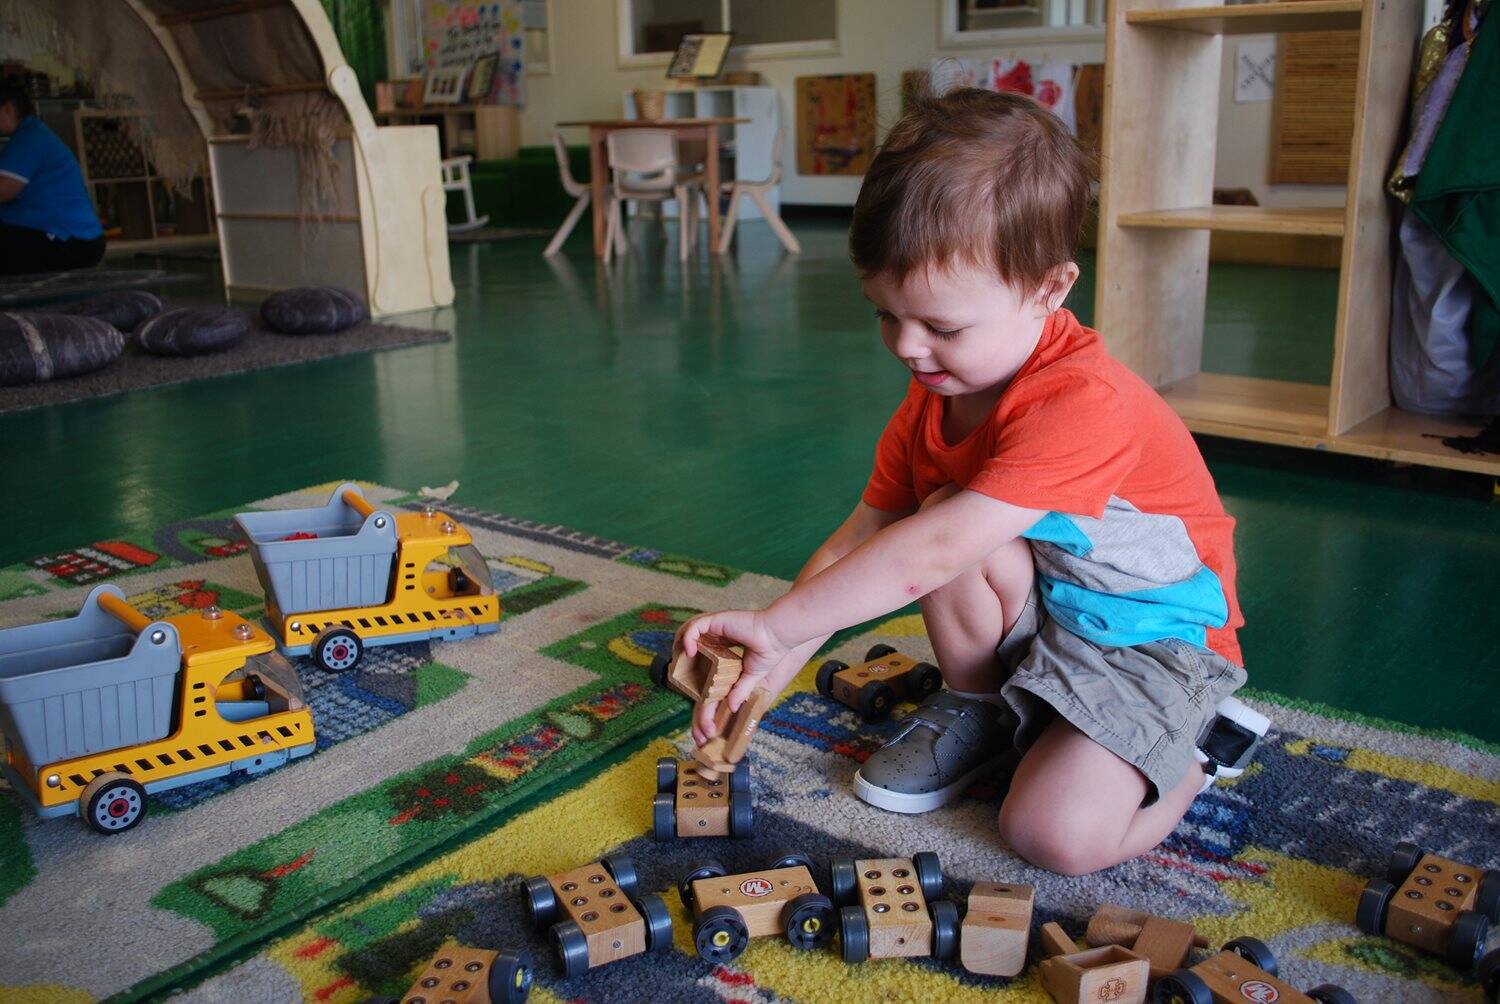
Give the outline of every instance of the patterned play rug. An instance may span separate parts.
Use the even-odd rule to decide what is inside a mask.
[[[456,502],[437,504],[464,522],[489,564],[504,611],[500,632],[468,641],[374,648],[351,674],[326,674],[304,659],[295,660],[315,720],[317,751],[255,780],[213,780],[152,797],[145,821],[125,834],[101,837],[73,817],[41,822],[0,781],[0,931],[0,1001],[86,1001],[127,991],[146,997],[256,946],[377,881],[401,875],[444,843],[499,820],[563,779],[588,776],[631,743],[656,734],[685,707],[678,698],[648,685],[645,668],[687,615],[707,607],[766,602],[780,590],[776,580],[467,508]],[[107,540],[0,569],[0,627],[73,614],[93,584],[115,581],[139,609],[157,617],[215,604],[253,617],[264,607],[259,583],[229,517],[245,509],[322,505],[335,482],[165,526],[148,538]],[[390,507],[421,507],[417,495],[370,485],[365,496]]]
[[[187,1001],[354,1002],[374,993],[401,994],[445,938],[490,948],[527,946],[540,963],[536,1001],[965,1001],[972,1000],[1047,1001],[1032,965],[1013,981],[971,976],[952,964],[885,961],[848,966],[832,951],[797,952],[780,939],[756,939],[731,967],[712,967],[691,953],[690,924],[674,890],[678,879],[704,858],[717,859],[732,872],[762,866],[785,849],[807,851],[821,867],[835,856],[876,857],[935,850],[943,863],[951,896],[980,879],[1030,883],[1036,887],[1036,925],[1055,919],[1077,937],[1098,903],[1112,901],[1191,921],[1215,944],[1245,934],[1267,942],[1294,986],[1340,983],[1362,1002],[1478,1001],[1476,986],[1438,960],[1384,939],[1364,936],[1352,924],[1356,898],[1368,875],[1383,874],[1390,847],[1403,838],[1479,866],[1500,867],[1500,750],[1461,736],[1436,736],[1258,696],[1251,701],[1277,723],[1255,766],[1234,784],[1223,784],[1198,799],[1186,821],[1162,847],[1142,858],[1091,877],[1067,878],[1035,870],[1005,851],[995,835],[997,791],[975,791],[957,804],[921,818],[898,817],[866,806],[850,794],[849,775],[895,726],[871,726],[815,693],[810,667],[766,719],[752,749],[757,804],[754,839],[654,843],[649,834],[655,758],[675,749],[662,738],[584,783],[572,783],[546,801],[325,914],[187,993]],[[663,890],[676,925],[674,951],[622,961],[568,981],[558,977],[546,938],[526,925],[519,885],[528,875],[557,873],[612,851],[633,857],[644,890]],[[851,662],[878,640],[930,658],[919,618],[901,616],[839,647],[834,654]]]

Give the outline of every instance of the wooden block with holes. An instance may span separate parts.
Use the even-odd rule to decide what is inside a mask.
[[[442,1001],[446,1004],[505,1004],[525,1000],[531,987],[532,977],[530,958],[525,953],[505,952],[467,947],[450,940],[442,946],[416,981],[401,999],[402,1004],[423,1004]]]
[[[774,695],[764,687],[758,687],[744,702],[738,711],[731,711],[727,703],[721,703],[715,717],[719,733],[694,751],[699,773],[708,778],[729,776],[744,756],[755,731],[772,702]]]
[[[581,929],[587,941],[589,969],[646,951],[644,923],[615,880],[599,863],[593,863],[549,878],[563,913]]]
[[[653,836],[661,842],[677,838],[720,837],[746,838],[753,835],[753,803],[748,764],[741,761],[728,775],[708,777],[700,774],[695,763],[680,761],[672,757],[663,757],[657,761],[657,790],[653,798]]]
[[[830,659],[821,664],[816,676],[818,692],[853,709],[868,720],[878,720],[888,715],[897,702],[904,700],[921,701],[941,687],[942,677],[936,666],[904,655],[888,645],[878,644],[868,650],[865,662],[851,666],[839,660]]]
[[[964,969],[974,973],[1002,976],[1015,976],[1024,968],[1034,902],[1034,888],[1025,885],[978,882],[969,893],[968,908],[961,927],[960,959]]]
[[[1104,904],[1099,907],[1090,921],[1085,937],[1089,945],[1097,947],[1111,944],[1129,948],[1149,962],[1152,980],[1184,966],[1192,949],[1208,947],[1207,939],[1197,933],[1192,925],[1113,904]]]
[[[1113,944],[1081,951],[1056,923],[1049,923],[1041,928],[1044,949],[1050,957],[1041,961],[1038,972],[1043,986],[1058,1004],[1076,1004],[1099,1001],[1114,1004],[1144,1004],[1149,982],[1149,963],[1131,950]]]
[[[865,910],[869,923],[869,958],[925,957],[932,953],[932,923],[925,898],[908,859],[859,860],[857,883],[860,904]]]
[[[1416,845],[1403,841],[1393,849],[1385,877],[1372,880],[1362,892],[1355,917],[1357,925],[1369,934],[1379,934],[1445,957],[1456,967],[1466,971],[1476,963],[1484,947],[1489,926],[1500,921],[1500,870],[1485,870],[1424,851]]]

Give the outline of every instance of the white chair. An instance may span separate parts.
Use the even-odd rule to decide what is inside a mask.
[[[592,196],[591,186],[577,181],[572,175],[566,146],[560,134],[553,134],[553,144],[558,166],[560,181],[566,193],[577,200],[543,253],[545,257],[555,256],[573,230],[585,209],[590,205]],[[617,248],[622,254],[625,248],[624,237],[621,233],[617,238]],[[613,197],[606,195],[605,209],[607,213]]]
[[[680,174],[677,135],[673,130],[643,129],[619,129],[609,133],[606,140],[609,164],[612,171],[612,194],[604,258],[607,264],[616,239],[624,233],[623,203],[626,199],[661,203],[675,198],[679,212],[680,259],[686,261],[691,250],[696,226],[696,203],[702,192],[703,174]]]
[[[772,171],[765,180],[757,182],[735,181],[724,182],[720,188],[729,194],[729,201],[721,229],[718,252],[722,254],[728,250],[734,231],[742,195],[748,195],[753,199],[775,234],[789,253],[800,254],[800,244],[785,224],[776,210],[771,207],[765,197],[765,193],[779,184],[782,172],[781,165],[783,131],[778,128],[773,143]]]
[[[445,192],[462,192],[467,217],[462,222],[448,225],[447,229],[450,234],[474,230],[485,225],[489,219],[488,215],[477,216],[474,200],[469,166],[472,162],[472,156],[465,155],[441,160],[442,185]]]

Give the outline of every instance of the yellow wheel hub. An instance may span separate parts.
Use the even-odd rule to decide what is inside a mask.
[[[802,925],[803,930],[807,933],[814,934],[818,932],[821,928],[821,922],[819,918],[815,917],[810,917],[805,920]]]
[[[719,931],[714,934],[712,940],[713,944],[717,947],[723,948],[729,944],[731,939],[729,933],[725,931]]]

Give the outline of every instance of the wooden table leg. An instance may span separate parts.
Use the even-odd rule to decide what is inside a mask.
[[[593,225],[594,249],[596,257],[603,258],[605,251],[606,227],[605,203],[607,163],[605,141],[607,130],[596,126],[590,126],[589,130],[591,194]]]
[[[705,128],[706,138],[706,191],[709,210],[708,218],[709,228],[709,254],[717,253],[721,221],[719,193],[720,183],[720,170],[717,126],[710,125]]]

